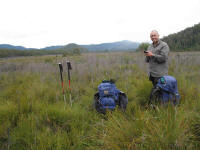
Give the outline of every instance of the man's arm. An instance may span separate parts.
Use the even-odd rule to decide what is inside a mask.
[[[158,63],[163,63],[167,60],[169,51],[169,49],[168,45],[164,45],[161,50],[160,53],[161,54],[155,54],[152,56],[154,60]]]

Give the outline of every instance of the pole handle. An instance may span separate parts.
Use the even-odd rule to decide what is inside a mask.
[[[67,64],[68,70],[72,70],[72,67],[70,61],[67,61]]]

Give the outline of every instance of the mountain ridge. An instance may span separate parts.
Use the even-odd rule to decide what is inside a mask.
[[[75,45],[79,45],[81,47],[90,51],[101,51],[110,50],[108,51],[117,50],[136,50],[140,43],[138,42],[134,42],[126,40],[122,40],[124,41],[120,41],[107,43],[94,44],[82,45],[77,44]],[[50,46],[42,48],[28,48],[21,46],[16,46],[9,44],[0,44],[0,49],[6,49],[23,50],[58,50],[71,44],[74,44],[76,43],[70,43],[66,45],[58,45]]]

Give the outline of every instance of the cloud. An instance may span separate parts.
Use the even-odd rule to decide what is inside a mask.
[[[12,31],[13,32],[9,31],[0,31],[0,38],[5,39],[20,39],[29,38],[36,37],[38,36],[47,34],[47,31],[30,32],[25,32],[27,33],[22,32]]]
[[[154,0],[150,1],[142,0],[132,1],[134,0],[27,0],[18,0],[16,1],[10,0],[1,1],[0,18],[1,18],[0,25],[0,42],[37,48],[52,45],[57,45],[61,44],[64,45],[73,42],[79,44],[85,44],[107,42],[122,40],[138,41],[140,42],[149,40],[149,32],[154,29],[158,30],[161,36],[165,36],[169,34],[177,32],[198,23],[200,19],[200,0],[195,0],[191,1],[185,0],[170,0],[166,1]]]

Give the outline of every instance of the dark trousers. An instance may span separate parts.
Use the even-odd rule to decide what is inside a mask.
[[[149,78],[149,79],[152,83],[154,87],[156,85],[158,81],[161,77],[154,77],[150,75]]]

